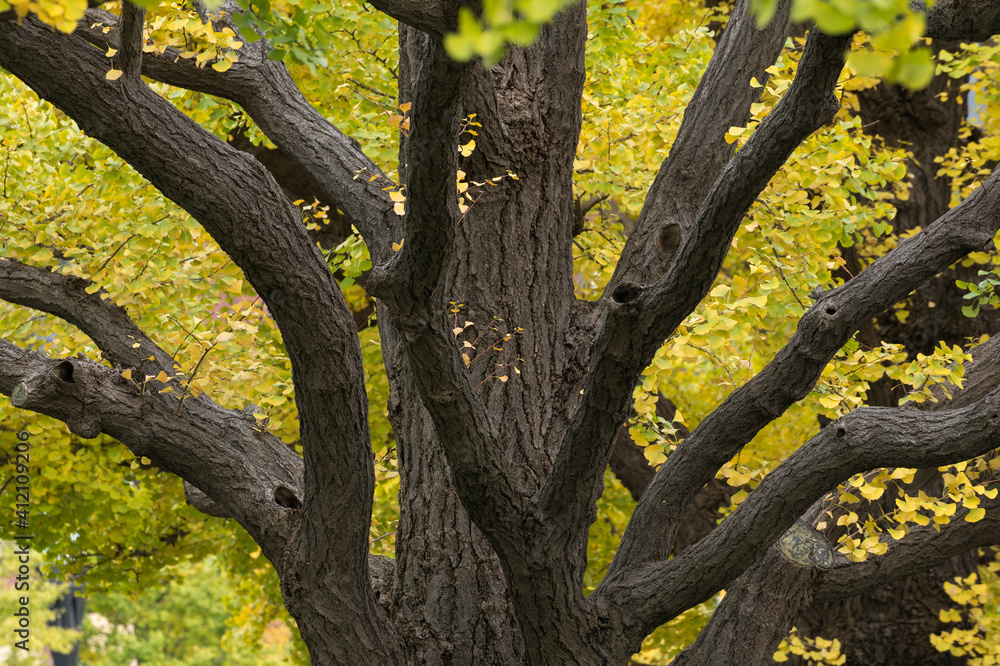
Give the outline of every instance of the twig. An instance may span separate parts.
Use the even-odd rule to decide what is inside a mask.
[[[703,352],[714,358],[717,362],[726,372],[729,377],[732,384],[735,388],[739,386],[726,364],[722,360],[722,359],[709,349],[704,348],[693,344],[687,341],[686,345]]]

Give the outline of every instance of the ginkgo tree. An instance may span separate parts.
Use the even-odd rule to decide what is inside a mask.
[[[1000,542],[1000,500],[993,485],[1000,434],[996,344],[959,346],[951,334],[910,346],[898,327],[921,322],[937,301],[916,298],[941,273],[958,270],[965,311],[993,333],[993,241],[999,229],[996,137],[961,121],[950,146],[926,159],[919,137],[864,122],[921,94],[952,109],[974,95],[983,126],[1000,113],[993,34],[1000,33],[1000,12],[992,2],[737,0],[731,8],[684,0],[648,4],[376,0],[364,8],[300,1],[97,6],[58,0],[12,3],[0,15],[3,126],[0,390],[11,398],[2,427],[32,436],[32,525],[56,572],[84,576],[92,588],[161,585],[163,566],[215,552],[243,581],[235,624],[276,617],[278,589],[313,663],[626,663],[636,651],[682,663],[761,663],[793,654],[836,662],[844,657],[823,630],[806,633],[812,613]],[[973,569],[942,589],[954,602],[937,620],[962,626],[927,638],[929,648],[988,656],[992,573]],[[946,193],[941,206],[922,197],[920,173]]]

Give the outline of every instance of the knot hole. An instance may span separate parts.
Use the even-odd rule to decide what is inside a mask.
[[[623,304],[633,301],[641,295],[643,288],[639,285],[630,282],[626,282],[619,285],[612,290],[612,298],[616,303]]]

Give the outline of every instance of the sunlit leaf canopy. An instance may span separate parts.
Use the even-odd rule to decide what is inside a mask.
[[[771,182],[747,216],[712,291],[659,352],[635,392],[636,413],[629,430],[655,466],[676,446],[672,427],[654,415],[655,395],[668,395],[678,406],[681,420],[693,427],[733,389],[753,377],[793,331],[814,289],[835,286],[842,248],[860,244],[867,263],[895,245],[893,202],[907,198],[905,148],[888,148],[862,130],[855,93],[886,79],[919,88],[938,69],[958,78],[973,74],[963,88],[975,94],[980,137],[945,157],[940,169],[955,179],[954,204],[966,196],[1000,154],[996,46],[970,44],[940,55],[935,66],[922,42],[924,19],[903,0],[795,0],[794,15],[832,33],[860,29],[837,91],[844,103],[834,122],[809,138]],[[296,447],[298,435],[290,368],[277,328],[239,270],[200,227],[105,147],[87,138],[72,121],[5,74],[0,92],[3,174],[0,210],[3,237],[0,255],[91,280],[180,362],[192,393],[205,391],[226,408],[260,407],[259,425]],[[243,582],[232,605],[234,649],[258,639],[267,621],[287,618],[273,573],[251,539],[235,524],[204,516],[185,504],[180,480],[162,473],[106,436],[82,441],[53,419],[14,410],[5,402],[0,408],[2,427],[31,432],[38,473],[33,485],[38,540],[61,575],[83,573],[92,589],[144,590],[175,575],[169,565],[213,554]],[[575,188],[581,200],[608,197],[592,209],[575,244],[577,296],[593,300],[600,294],[713,50],[713,31],[724,25],[727,9],[685,0],[660,0],[650,3],[590,2],[582,134],[575,163]],[[397,58],[394,21],[361,4],[284,0],[240,4],[240,35],[211,27],[188,3],[147,3],[147,51],[174,45],[200,66],[222,70],[238,60],[241,41],[267,37],[308,98],[331,122],[357,140],[390,178],[396,178],[397,134],[411,121],[396,97]],[[885,374],[914,390],[908,400],[929,400],[932,386],[961,382],[966,351],[948,346],[912,360],[895,344],[866,349],[852,340],[830,364],[815,391],[766,429],[722,472],[743,498],[776,463],[816,431],[816,415],[837,416],[862,404],[871,382]],[[378,481],[372,528],[372,551],[392,555],[396,513],[395,449],[385,410],[388,391],[375,327],[361,329]],[[453,56],[497,62],[507,45],[527,43],[565,2],[486,2],[481,17],[463,13],[456,33],[446,38]],[[84,334],[54,317],[0,304],[0,326],[11,341],[54,357],[81,353],[98,360],[101,354]],[[957,506],[976,507],[977,478],[997,462],[981,460],[951,470],[941,497],[904,498],[890,531],[897,539],[921,521],[946,522]],[[880,553],[879,524],[848,509],[910,475],[910,470],[886,470],[845,483],[837,497],[852,530],[835,547],[859,561]],[[207,96],[150,82],[151,86],[220,139],[244,132],[256,144],[269,144],[239,106]],[[630,515],[632,500],[610,473],[591,534],[588,590],[600,581]],[[728,137],[738,149],[789,87],[803,43],[792,38],[767,76],[747,127],[731,127]],[[361,312],[369,300],[355,280],[372,265],[362,241],[354,235],[328,254],[351,308]],[[712,601],[677,618],[648,639],[643,659],[667,658],[693,639],[713,607]],[[31,12],[66,33],[83,17],[86,1],[11,2],[19,16]],[[970,286],[970,307],[996,305],[990,278]],[[323,225],[314,202],[302,201],[304,224]],[[983,251],[966,259],[990,272],[997,258]],[[763,0],[756,5],[763,24],[776,3]],[[108,53],[108,72],[115,72],[115,54]]]

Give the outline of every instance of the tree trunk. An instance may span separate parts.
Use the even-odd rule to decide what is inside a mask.
[[[504,177],[497,187],[486,186],[461,221],[444,288],[459,342],[475,346],[464,348],[475,381],[480,387],[522,487],[538,487],[549,471],[586,367],[585,355],[591,333],[584,320],[589,308],[573,302],[572,255],[554,249],[569,247],[574,220],[571,166],[580,124],[579,104],[559,108],[559,99],[578,99],[583,79],[582,42],[587,32],[582,3],[544,30],[539,43],[525,50],[512,49],[507,58],[488,72],[477,68],[462,98],[462,116],[476,115],[476,150],[460,164],[468,182],[487,182],[510,171],[519,178]],[[407,656],[412,664],[512,664],[525,662],[525,647],[498,558],[459,500],[443,449],[427,410],[422,407],[412,368],[388,309],[379,307],[378,316],[384,358],[391,387],[389,415],[397,442],[400,479],[400,519],[397,536],[396,575],[391,611],[402,636],[408,637]],[[429,39],[419,31],[400,24],[400,103],[410,102]],[[557,53],[576,50],[579,62],[565,62],[565,76],[554,80],[538,75]],[[401,178],[408,166],[408,142],[403,138],[400,156]],[[580,573],[586,565],[584,543],[577,554]],[[539,126],[562,132],[539,133]]]

